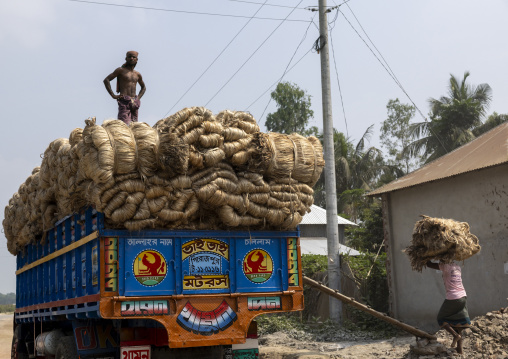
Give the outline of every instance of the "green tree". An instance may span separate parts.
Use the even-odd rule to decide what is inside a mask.
[[[371,125],[365,132],[356,145],[355,145],[341,133],[335,133],[334,138],[335,160],[336,164],[337,186],[338,194],[347,190],[360,189],[368,191],[375,185],[376,179],[382,171],[387,169],[386,165],[382,159],[382,154],[380,150],[373,146],[369,147],[367,145],[372,135],[373,125]]]
[[[474,139],[474,129],[481,126],[491,99],[491,89],[488,84],[472,85],[466,83],[470,72],[465,72],[461,81],[452,74],[449,81],[448,95],[438,99],[430,98],[429,102],[431,109],[430,116],[431,120],[412,125],[412,135],[415,140],[408,147],[411,154],[416,155],[422,152],[426,163],[434,160]]]
[[[16,300],[16,296],[15,293],[11,293],[13,292],[5,294],[0,293],[0,305],[9,304],[7,305],[14,304],[15,304]]]
[[[412,157],[405,149],[411,142],[411,121],[415,114],[415,107],[407,104],[402,104],[397,97],[395,100],[391,99],[386,106],[387,110],[387,118],[383,123],[381,129],[381,134],[380,138],[383,147],[387,149],[389,157],[388,163],[398,167],[402,170],[402,174],[406,174],[419,167],[420,162],[418,158]]]
[[[481,125],[473,129],[473,134],[477,137],[505,122],[508,121],[508,115],[506,114],[497,114],[495,111],[494,113],[490,115],[486,121]]]
[[[381,151],[375,147],[367,145],[373,130],[372,124],[365,132],[356,145],[342,134],[336,130],[334,134],[335,165],[336,173],[336,189],[338,196],[337,208],[339,213],[344,213],[354,221],[358,218],[357,214],[361,207],[367,205],[370,201],[362,194],[376,187],[383,174],[392,173],[399,173],[396,166],[387,165],[384,160]]]
[[[287,134],[294,133],[298,133],[304,135],[314,134],[317,130],[316,128],[307,129],[308,122],[313,116],[313,112],[311,109],[311,96],[301,89],[295,84],[288,82],[281,82],[271,94],[272,99],[277,103],[277,110],[273,113],[267,114],[266,125],[268,131],[283,133]]]

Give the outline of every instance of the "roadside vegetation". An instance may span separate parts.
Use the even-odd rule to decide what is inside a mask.
[[[10,293],[4,294],[0,293],[0,313],[14,312],[15,308],[15,304],[14,304],[16,301],[15,297],[15,293]]]
[[[382,124],[379,138],[380,148],[368,145],[374,133],[374,124],[368,127],[360,139],[350,138],[346,133],[334,129],[334,138],[337,204],[339,215],[356,223],[357,227],[346,227],[346,245],[359,250],[362,254],[356,257],[342,256],[342,269],[354,282],[362,302],[381,312],[388,312],[388,288],[386,278],[386,255],[384,243],[381,203],[379,199],[367,197],[367,193],[409,173],[467,143],[508,120],[508,114],[487,113],[492,97],[492,90],[488,84],[473,85],[467,82],[470,74],[466,71],[462,77],[450,76],[446,95],[428,100],[428,118],[417,108],[411,104],[406,104],[397,99],[388,99],[386,119],[376,119]],[[259,332],[265,334],[281,331],[316,340],[327,340],[334,337],[324,333],[343,331],[369,332],[370,337],[389,337],[398,331],[388,324],[354,308],[346,308],[343,326],[329,321],[323,321],[313,315],[315,301],[310,288],[304,288],[306,307],[303,313],[273,314],[258,317]],[[283,81],[271,95],[277,106],[277,111],[267,115],[266,126],[269,131],[284,133],[297,132],[305,136],[314,135],[322,140],[323,135],[318,128],[309,126],[309,120],[313,118],[310,96],[295,84]],[[305,275],[326,282],[327,256],[302,255],[303,271]],[[314,204],[326,209],[323,175],[314,187]]]

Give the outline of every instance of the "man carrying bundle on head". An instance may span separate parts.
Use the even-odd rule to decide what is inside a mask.
[[[459,222],[451,219],[435,218],[422,215],[423,219],[416,222],[413,232],[411,243],[404,251],[409,257],[412,269],[421,272],[425,266],[441,271],[446,292],[446,298],[439,311],[437,318],[439,326],[453,335],[452,348],[457,344],[457,353],[462,354],[462,341],[461,332],[464,328],[468,328],[471,324],[467,308],[467,299],[465,290],[462,283],[462,275],[460,266],[454,261],[464,261],[480,251],[479,239],[470,232],[469,224],[465,222]]]
[[[460,334],[463,329],[470,327],[471,324],[467,308],[467,299],[466,292],[462,284],[461,271],[460,266],[455,263],[446,264],[445,262],[435,263],[428,261],[426,264],[427,267],[442,271],[442,276],[446,292],[446,297],[437,315],[437,320],[439,325],[453,336],[452,348],[457,344],[457,353],[462,354],[463,349],[462,344],[463,339]]]
[[[140,73],[134,70],[138,60],[138,52],[134,51],[128,51],[126,55],[126,61],[122,66],[118,68],[104,79],[104,83],[107,90],[113,99],[116,99],[118,103],[118,118],[128,125],[132,122],[138,122],[138,110],[140,106],[140,98],[144,95],[146,88]],[[115,95],[111,88],[110,82],[117,77],[117,86],[116,91],[120,95]],[[138,82],[141,88],[139,94],[136,96],[136,86]]]

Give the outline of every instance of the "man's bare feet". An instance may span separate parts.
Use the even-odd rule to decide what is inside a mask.
[[[452,342],[451,347],[454,348],[457,346],[458,341],[462,341],[463,338],[459,335],[455,336],[454,335]]]
[[[462,354],[463,354],[463,340],[461,336],[460,338],[457,342],[457,353]]]

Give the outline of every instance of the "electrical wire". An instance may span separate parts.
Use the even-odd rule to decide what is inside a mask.
[[[279,23],[279,24],[270,34],[256,49],[249,57],[226,82],[212,97],[205,105],[205,108],[222,90],[236,75],[245,65],[254,55],[279,28],[286,20],[297,8],[303,1],[304,0],[301,0],[291,11],[286,17],[286,18]]]
[[[278,83],[277,84],[282,80],[288,71],[288,69],[290,65],[301,45],[305,39],[307,35],[309,29],[312,23],[311,21],[308,26],[302,38],[292,56],[288,64],[285,69],[283,74],[280,78]],[[256,122],[260,123],[259,122],[262,118],[272,100],[271,95],[269,99],[269,100],[263,112]],[[312,19],[313,20],[316,15],[314,15]]]
[[[396,80],[394,76],[387,68],[368,44],[363,38],[345,15],[340,9],[337,9],[346,20],[351,27],[364,43],[378,61],[386,71],[407,97],[422,117],[426,122],[428,122],[427,118],[423,114],[422,112],[412,99],[404,88],[401,83]],[[433,130],[429,125],[429,130],[434,134],[443,148],[448,152],[447,148],[437,134]]]
[[[255,4],[261,4],[263,3],[251,1],[239,0],[228,0],[228,1],[244,3]],[[277,7],[284,8],[293,8],[293,6],[280,5],[274,4],[265,4],[265,6]],[[303,8],[298,8],[301,9],[305,9]]]
[[[335,70],[338,86],[341,102],[344,119],[346,131],[347,138],[349,138],[348,127],[347,118],[346,116],[344,103],[341,88],[337,66],[336,57],[334,49],[333,38],[332,33],[333,35],[333,30],[335,26],[335,22],[337,19],[338,13],[337,13],[335,18],[330,25],[330,31],[329,29],[330,36],[330,40],[333,58]]]
[[[264,4],[263,2],[260,7],[258,9],[253,15],[244,25],[230,41],[226,46],[203,72],[185,92],[175,103],[168,111],[164,116],[165,118],[168,114],[183,98],[208,71],[219,58],[239,35],[251,21],[255,16],[263,7],[267,2],[269,0],[266,0]]]
[[[272,88],[279,83],[282,78],[280,78],[276,81],[269,87],[253,102],[247,107],[245,111],[246,111],[253,105],[262,97]],[[300,61],[310,53],[312,49],[310,49],[292,66],[291,67],[287,72],[288,73],[295,67],[297,66]]]
[[[200,12],[179,10],[158,8],[118,4],[107,3],[95,1],[81,0],[66,0],[72,2],[77,2],[90,4],[111,6],[120,7],[139,9],[148,10],[159,11],[180,13],[202,15],[215,16],[226,17],[241,18],[245,18],[249,19],[249,16],[212,13],[208,13]],[[263,20],[287,21],[292,22],[309,22],[308,20],[292,19],[269,18],[261,17],[254,17],[254,19]]]
[[[367,33],[358,19],[353,11],[349,5],[350,4],[346,4],[346,5],[350,11],[360,27],[363,32],[369,41],[383,60],[387,67],[389,69],[393,76],[397,84],[401,84],[394,72],[380,51],[376,46]]]

